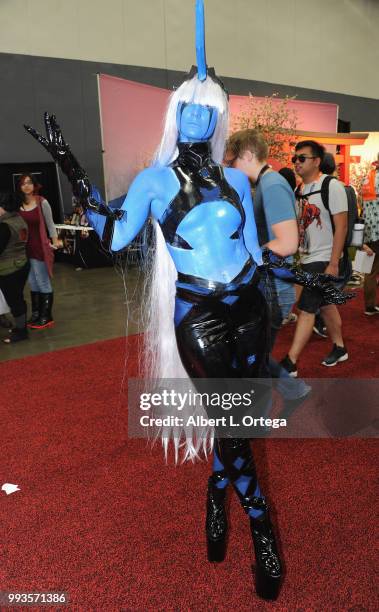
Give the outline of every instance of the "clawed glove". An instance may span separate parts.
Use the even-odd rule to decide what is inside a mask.
[[[310,289],[316,289],[320,291],[323,297],[325,304],[344,304],[350,299],[356,296],[352,293],[345,293],[336,288],[334,284],[341,279],[328,274],[316,273],[307,272],[288,263],[284,258],[277,255],[266,248],[262,254],[263,264],[266,269],[282,280],[295,283]]]
[[[29,125],[24,125],[25,129],[46,149],[67,177],[72,186],[72,190],[74,195],[79,201],[84,210],[91,210],[99,214],[104,215],[113,219],[117,219],[122,217],[122,211],[113,210],[107,206],[101,200],[96,189],[92,187],[86,172],[81,166],[71,151],[70,147],[65,141],[59,125],[54,114],[50,115],[45,111],[44,118],[46,133],[46,138]]]

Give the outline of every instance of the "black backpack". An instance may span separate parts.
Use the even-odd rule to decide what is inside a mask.
[[[344,185],[345,191],[347,196],[348,208],[348,227],[345,242],[345,248],[350,246],[352,239],[354,225],[359,216],[356,194],[353,187]],[[322,204],[328,211],[330,215],[333,231],[334,231],[333,215],[330,213],[329,202],[329,185],[332,180],[339,180],[333,176],[326,176],[323,181],[319,191],[312,192],[312,194],[306,194],[304,197],[321,193]],[[300,186],[295,190],[295,195],[297,199],[301,199]]]

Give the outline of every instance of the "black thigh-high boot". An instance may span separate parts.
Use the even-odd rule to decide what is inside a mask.
[[[207,554],[209,562],[221,562],[225,559],[226,549],[228,525],[225,504],[227,485],[222,487],[216,486],[226,479],[225,471],[216,471],[208,479],[206,519]]]
[[[282,574],[281,562],[270,520],[268,508],[265,501],[262,497],[258,486],[254,462],[250,447],[249,441],[245,439],[224,438],[216,441],[217,452],[226,474],[238,496],[245,511],[250,516],[250,523],[256,560],[255,577],[255,585],[257,594],[262,598],[272,600],[278,597]]]

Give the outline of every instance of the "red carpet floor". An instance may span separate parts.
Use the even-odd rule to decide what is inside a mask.
[[[217,567],[205,562],[204,523],[204,483],[210,467],[205,463],[178,466],[164,464],[160,448],[148,449],[143,441],[127,439],[126,410],[120,391],[124,362],[125,339],[118,339],[1,364],[1,412],[2,434],[0,481],[18,484],[21,490],[8,496],[0,490],[2,535],[1,590],[18,591],[65,590],[70,594],[72,610],[150,610],[252,610],[364,612],[378,610],[374,581],[376,496],[375,491],[377,443],[373,440],[257,440],[254,445],[261,486],[270,499],[285,558],[286,577],[279,600],[271,605],[257,599],[253,591],[250,565],[253,560],[247,520],[233,498],[231,505],[232,528],[227,559]],[[317,365],[329,343],[314,338],[301,364],[304,376],[378,377],[378,320],[366,319],[360,313],[360,297],[343,312],[351,361],[330,370]],[[287,327],[279,338],[279,355],[285,351],[292,331]],[[135,355],[135,338],[128,339],[129,354]]]

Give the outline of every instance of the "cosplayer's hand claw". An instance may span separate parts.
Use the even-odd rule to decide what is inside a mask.
[[[59,162],[59,159],[66,156],[70,151],[69,147],[64,140],[62,133],[54,115],[50,115],[46,112],[44,115],[44,119],[46,134],[46,138],[29,125],[24,125],[26,131],[30,134],[49,152],[53,159]]]
[[[67,149],[68,147],[63,137],[61,129],[58,123],[57,122],[56,117],[55,115],[51,115],[50,120],[50,124],[54,141],[54,144],[58,147],[62,149]]]
[[[45,128],[48,139],[51,144],[52,142],[52,133],[50,116],[46,111],[44,114],[44,118]]]
[[[44,114],[44,120],[46,132],[46,139],[33,128],[27,125],[23,127],[49,152],[51,156],[58,164],[62,171],[67,177],[71,184],[73,193],[76,196],[84,210],[90,210],[98,214],[108,217],[113,221],[123,218],[119,212],[115,213],[102,202],[100,194],[96,194],[96,190],[93,190],[85,170],[81,166],[78,161],[72,153],[69,146],[65,141],[60,127],[54,114],[50,115],[46,111]]]
[[[266,249],[262,254],[263,262],[267,269],[272,271],[275,275],[275,271],[282,269],[288,271],[289,275],[285,280],[289,282],[295,282],[312,290],[316,289],[320,291],[326,304],[345,304],[347,300],[353,298],[355,294],[350,294],[344,293],[335,287],[334,283],[338,283],[341,279],[332,275],[328,274],[304,272],[305,271],[287,263],[285,259]]]
[[[325,289],[324,296],[325,302],[328,304],[340,304],[338,305],[346,304],[347,301],[355,297],[355,293],[345,293],[333,287],[331,288],[329,287]]]
[[[44,120],[46,132],[46,137],[44,137],[33,128],[25,124],[25,129],[49,152],[51,156],[58,164],[63,173],[66,175],[72,186],[73,193],[79,200],[84,209],[89,208],[96,210],[101,205],[93,198],[91,198],[91,185],[86,173],[72,153],[69,146],[65,141],[60,127],[54,114],[50,115],[46,111],[44,114]]]
[[[47,136],[50,143],[50,151],[52,155],[57,155],[61,156],[67,154],[70,150],[69,145],[65,141],[60,127],[56,120],[56,116],[45,113],[45,123]]]
[[[43,146],[49,151],[49,142],[38,132],[33,128],[30,126],[24,123],[24,127],[27,132],[32,136]]]

